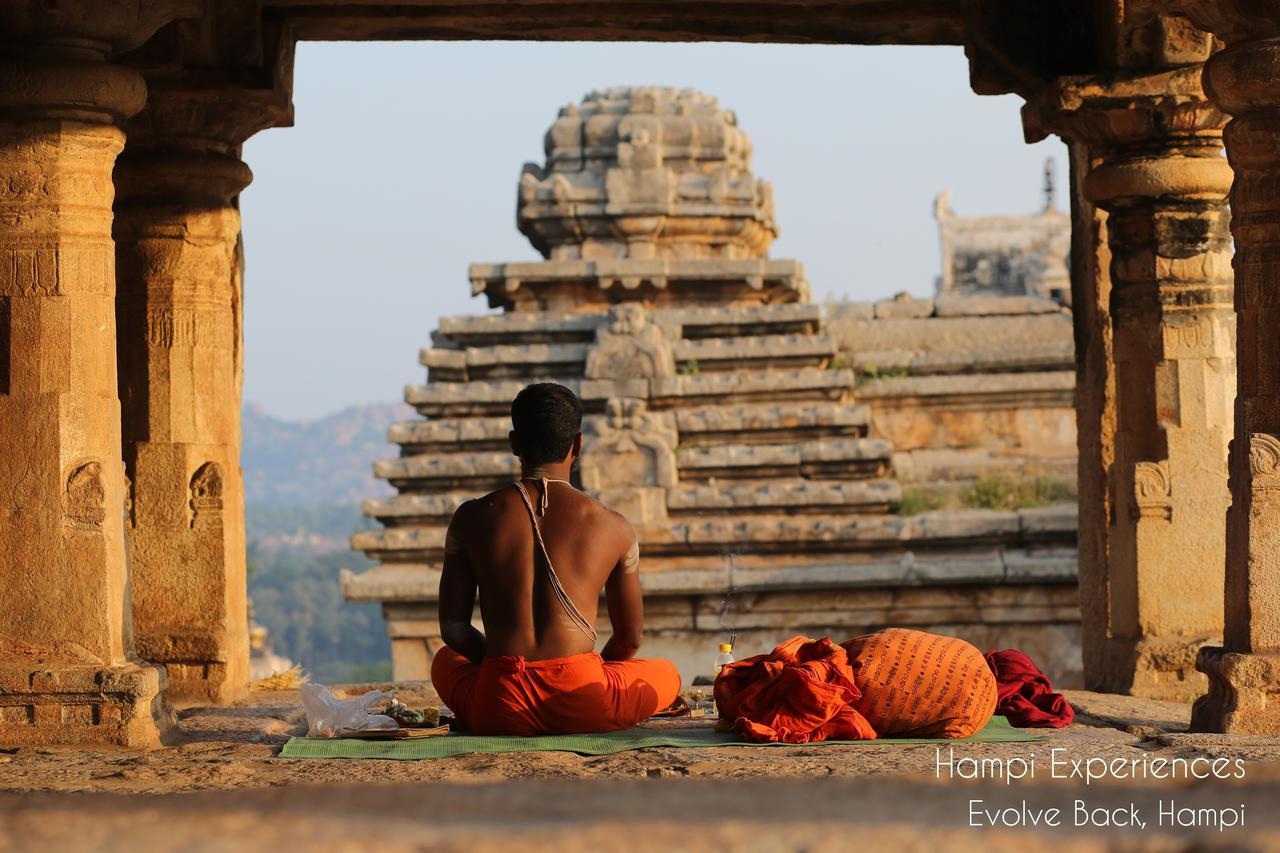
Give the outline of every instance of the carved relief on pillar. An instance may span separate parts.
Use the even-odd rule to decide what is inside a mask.
[[[106,514],[104,505],[106,496],[101,463],[92,461],[76,467],[68,477],[65,494],[64,517],[68,531],[87,533],[101,533]]]
[[[1280,490],[1280,438],[1268,434],[1254,433],[1249,435],[1249,464],[1252,490]]]
[[[1173,511],[1172,490],[1168,461],[1164,460],[1157,462],[1138,462],[1134,467],[1134,496],[1137,515],[1143,519],[1172,520]]]
[[[677,469],[675,453],[676,429],[673,416],[668,413],[650,412],[645,401],[633,398],[614,398],[607,401],[605,416],[588,418],[586,443],[580,466],[583,486],[640,526],[663,523],[666,519],[666,490],[677,485]]]
[[[201,466],[192,477],[190,488],[191,529],[221,529],[223,521],[223,493],[224,485],[221,467],[216,462],[210,462]]]
[[[589,379],[641,379],[670,377],[675,375],[675,361],[670,343],[666,340],[660,327],[653,323],[649,310],[639,303],[621,303],[610,308],[607,326],[598,330],[595,344],[588,352],[584,375]]]

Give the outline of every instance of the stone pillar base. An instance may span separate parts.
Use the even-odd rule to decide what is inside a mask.
[[[1204,647],[1199,654],[1196,667],[1208,676],[1208,693],[1197,700],[1193,707],[1191,726],[1192,731],[1235,734],[1280,735],[1280,652],[1246,653],[1232,652],[1220,647]]]
[[[0,745],[19,746],[66,744],[102,744],[146,748],[160,747],[162,735],[173,723],[160,695],[166,681],[163,669],[149,665],[127,664],[104,666],[59,664],[33,670],[31,663],[0,662]]]
[[[166,700],[177,707],[199,704],[228,704],[247,695],[248,671],[247,659],[237,666],[229,659],[226,643],[216,636],[207,632],[173,633],[165,634],[138,634],[135,638],[136,654],[146,661],[165,666],[168,678]]]
[[[1208,643],[1221,642],[1221,637],[1145,637],[1137,641],[1123,638],[1108,638],[1101,671],[1094,671],[1086,681],[1086,689],[1098,692],[1122,694],[1157,700],[1190,702],[1204,693],[1207,683],[1205,676],[1196,669],[1198,652]]]
[[[1196,670],[1198,652],[1210,642],[1221,642],[1221,638],[1179,638],[1149,637],[1140,642],[1137,647],[1135,667],[1130,695],[1156,700],[1190,702],[1202,695],[1207,687],[1206,677]]]

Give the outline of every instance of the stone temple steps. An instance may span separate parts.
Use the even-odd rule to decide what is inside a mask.
[[[531,369],[545,370],[564,378],[582,378],[590,345],[586,343],[533,343],[518,345],[498,345],[463,349],[433,348],[421,350],[419,362],[428,369],[431,382],[459,382],[500,379],[527,375]],[[672,344],[672,353],[678,365],[701,372],[734,371],[763,368],[823,368],[831,364],[836,354],[835,341],[825,336],[798,334],[749,336],[729,339],[717,338],[683,339]]]
[[[882,513],[901,499],[901,488],[891,480],[868,480],[825,482],[775,480],[742,480],[719,484],[682,483],[668,492],[668,508],[673,516],[707,513],[744,515],[775,513],[784,509],[800,513],[839,508],[847,512]],[[476,490],[459,490],[429,494],[407,493],[388,498],[366,501],[363,506],[366,515],[377,519],[388,527],[408,525],[445,525],[460,504],[475,496]]]
[[[855,552],[900,540],[910,526],[888,513],[902,500],[902,489],[890,476],[892,444],[868,437],[871,411],[853,401],[853,372],[837,366],[834,340],[824,333],[819,308],[808,304],[650,308],[625,304],[599,313],[513,312],[496,316],[446,318],[419,360],[428,368],[428,383],[406,388],[406,399],[426,418],[395,424],[388,433],[402,455],[375,463],[375,475],[390,482],[401,494],[365,503],[365,513],[381,522],[383,530],[357,533],[352,543],[381,561],[403,565],[440,560],[445,525],[461,501],[511,482],[519,471],[508,444],[510,402],[522,387],[533,381],[556,381],[574,390],[584,402],[587,445],[581,484],[630,516],[647,551],[694,558],[731,549],[774,554],[797,548]],[[615,483],[617,453],[642,453],[640,481]]]
[[[818,512],[839,506],[850,512],[867,512],[882,513],[901,500],[901,487],[891,480],[858,480],[838,482],[816,482],[794,480],[747,480],[724,483],[682,483],[668,493],[668,508],[672,515],[707,513],[760,513],[787,510],[798,513],[809,511]]]
[[[836,479],[857,479],[887,475],[893,448],[888,441],[866,438],[840,438],[815,440],[779,445],[728,444],[710,446],[679,446],[676,455],[681,478],[702,480],[718,477],[727,478],[768,475],[782,477],[789,476],[828,477]]]
[[[935,567],[945,564],[957,572],[966,571],[967,561],[989,562],[993,554],[1005,560],[1026,558],[1028,567],[1038,565],[1037,554],[1057,569],[1074,559],[1075,510],[1074,506],[1000,512],[984,510],[937,512],[917,515],[796,513],[792,510],[737,517],[729,514],[684,519],[677,515],[660,528],[637,525],[646,555],[676,557],[722,557],[726,554],[795,554],[801,542],[806,556],[827,552],[846,561],[855,576],[858,554],[898,553],[908,561],[918,558]],[[397,526],[354,534],[353,546],[384,562],[438,565],[443,556],[445,519],[431,525]],[[389,502],[376,502],[378,510]]]
[[[862,479],[887,475],[893,446],[884,440],[864,438],[827,438],[789,444],[727,444],[677,447],[675,456],[681,480],[705,481],[716,478],[734,479],[758,477],[824,477],[834,479]],[[462,484],[473,485],[493,482],[495,486],[511,480],[518,472],[517,462],[508,450],[465,453],[441,451],[376,461],[374,474],[403,489],[427,491],[445,490]]]
[[[626,379],[592,379],[544,374],[521,379],[461,382],[437,382],[407,386],[404,400],[426,417],[490,416],[506,414],[514,397],[529,381],[557,382],[574,391],[582,400],[586,411],[599,411],[607,400],[617,398],[651,399],[654,410],[686,403],[702,403],[714,401],[725,403],[810,399],[816,395],[836,400],[846,395],[853,383],[853,374],[850,370],[809,368],[751,373],[714,372],[663,377]]]
[[[731,407],[712,405],[682,407],[674,411],[679,435],[699,444],[732,443],[738,444],[783,443],[817,438],[867,435],[870,423],[870,409],[864,405],[825,401],[782,403],[743,403]],[[406,421],[393,424],[388,432],[389,441],[400,446],[402,455],[409,456],[432,452],[456,453],[462,445],[471,450],[507,450],[510,418],[505,414],[486,417],[459,417]]]
[[[433,337],[434,345],[454,348],[575,342],[590,343],[594,341],[602,320],[599,313],[541,312],[516,312],[502,314],[444,317]],[[817,334],[822,324],[821,306],[805,303],[791,303],[771,306],[740,306],[727,313],[721,310],[695,307],[659,309],[651,311],[652,322],[668,338],[674,340],[740,336],[798,334]]]

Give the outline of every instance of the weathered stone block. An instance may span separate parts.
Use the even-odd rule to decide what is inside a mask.
[[[166,684],[162,671],[154,667],[129,664],[106,667],[63,665],[35,671],[26,671],[21,661],[0,661],[0,746],[32,746],[66,744],[103,744],[148,748],[159,747],[161,731],[157,724],[167,725],[169,718],[161,703],[160,692]]]
[[[877,301],[874,305],[875,317],[879,319],[895,319],[922,318],[932,316],[934,309],[934,302],[930,299],[917,299],[908,297]]]
[[[939,317],[972,316],[1012,316],[1062,313],[1063,309],[1060,303],[1054,300],[1037,296],[968,296],[939,296],[934,303],[934,314]]]
[[[1206,646],[1200,650],[1196,667],[1208,677],[1209,692],[1197,700],[1193,708],[1191,728],[1195,731],[1222,732],[1229,734],[1280,735],[1280,655],[1274,651],[1251,653],[1232,652],[1222,648]]]

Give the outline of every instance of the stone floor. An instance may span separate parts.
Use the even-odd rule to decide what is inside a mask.
[[[657,749],[599,757],[551,753],[464,756],[440,761],[292,761],[275,758],[281,743],[304,727],[297,692],[258,693],[234,707],[184,709],[172,745],[150,752],[114,749],[30,748],[0,751],[0,850],[48,849],[167,850],[263,850],[286,846],[320,850],[508,849],[512,846],[615,850],[669,848],[673,845],[743,849],[844,850],[855,836],[884,849],[957,850],[1280,850],[1280,739],[1186,734],[1187,706],[1080,692],[1067,693],[1079,712],[1076,724],[1039,743],[958,745],[956,758],[1030,760],[1035,753],[1036,779],[974,781],[939,777],[933,745],[816,746],[787,749]],[[1133,759],[1223,757],[1227,774],[1243,768],[1244,779],[1162,782],[1107,779],[1091,782],[1049,779],[1049,749],[1069,759]],[[1159,825],[1160,802],[1230,820],[1243,805],[1244,826],[1230,828]],[[1138,809],[1145,828],[1075,826],[1075,800],[1089,808]],[[971,799],[979,811],[1007,809],[1016,827],[970,827]],[[1040,809],[1061,808],[1061,828],[1025,827]]]

